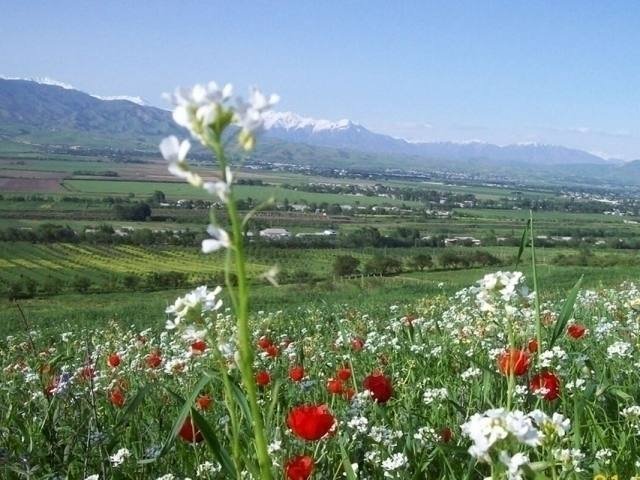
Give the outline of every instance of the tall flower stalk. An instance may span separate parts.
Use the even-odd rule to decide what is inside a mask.
[[[197,173],[192,170],[187,161],[190,144],[188,140],[180,141],[175,137],[168,137],[160,144],[160,150],[169,164],[169,171],[196,187],[205,189],[226,206],[229,221],[230,233],[217,224],[212,210],[210,224],[207,230],[211,238],[203,240],[202,249],[205,253],[228,248],[227,276],[227,284],[231,288],[230,271],[232,262],[237,279],[237,289],[228,288],[235,314],[238,357],[237,362],[251,415],[254,446],[261,478],[267,480],[273,479],[271,460],[268,453],[264,419],[258,404],[257,388],[253,373],[253,363],[254,357],[249,326],[249,288],[246,271],[243,228],[244,221],[237,209],[232,186],[233,176],[224,147],[225,134],[229,127],[236,128],[240,148],[250,151],[255,145],[256,134],[262,126],[263,120],[262,115],[278,101],[277,95],[266,96],[256,89],[251,90],[248,101],[238,98],[234,107],[230,103],[232,88],[229,84],[221,88],[212,81],[207,85],[197,85],[189,90],[179,89],[170,97],[174,104],[173,119],[180,125],[188,129],[193,137],[214,153],[220,169],[220,178],[215,181],[206,181]]]

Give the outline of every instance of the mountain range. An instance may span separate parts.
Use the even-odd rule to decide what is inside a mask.
[[[443,142],[416,143],[373,132],[363,126],[346,119],[334,122],[303,117],[291,112],[268,112],[265,123],[266,135],[283,140],[327,147],[352,149],[365,152],[422,156],[428,158],[449,161],[487,160],[497,162],[508,162],[542,165],[565,164],[599,164],[608,163],[605,159],[584,151],[554,145],[532,144],[518,144],[502,146],[480,142],[467,142],[463,143]]]
[[[309,118],[290,112],[270,112],[266,115],[264,137],[254,155],[273,162],[309,164],[321,161],[330,168],[373,168],[424,169],[444,168],[467,172],[492,169],[498,172],[520,171],[531,172],[543,166],[547,171],[553,166],[571,176],[581,175],[585,171],[593,171],[596,176],[617,176],[622,167],[596,155],[580,150],[553,145],[521,144],[501,146],[479,142],[462,143],[446,142],[416,143],[374,132],[349,120],[332,121]],[[135,97],[119,97],[101,98],[52,81],[45,82],[0,78],[0,147],[12,144],[43,146],[58,145],[127,149],[156,152],[159,139],[173,133],[185,136],[173,122],[169,111],[143,104]],[[586,170],[571,168],[576,165],[587,166]],[[635,173],[639,168],[627,169]]]

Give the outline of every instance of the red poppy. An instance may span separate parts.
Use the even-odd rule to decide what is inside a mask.
[[[185,420],[179,432],[180,437],[187,442],[192,443],[197,443],[203,441],[203,436],[201,432],[198,428],[193,421],[193,420],[189,415]]]
[[[530,353],[535,353],[538,351],[539,347],[537,339],[531,339],[528,343],[528,349]]]
[[[344,389],[344,386],[341,380],[332,378],[328,380],[327,385],[327,389],[330,393],[335,395],[343,393]]]
[[[363,349],[365,342],[362,338],[358,337],[355,337],[351,342],[351,346],[354,351],[359,351]]]
[[[201,339],[198,339],[191,344],[191,349],[193,353],[199,354],[203,353],[206,349],[207,345],[205,341]]]
[[[337,372],[337,376],[340,380],[345,381],[349,380],[351,377],[351,369],[347,366],[340,368]]]
[[[56,377],[52,379],[51,379],[49,383],[45,386],[44,392],[48,398],[49,397],[52,396],[54,392],[58,387],[59,383],[59,379]]]
[[[557,399],[560,395],[560,380],[553,372],[543,372],[531,378],[530,388],[533,392],[543,394],[543,399],[550,401]]]
[[[279,351],[278,347],[274,345],[269,345],[265,350],[265,351],[270,358],[275,358],[279,355]]]
[[[299,455],[287,461],[285,465],[285,471],[288,480],[307,480],[312,474],[314,467],[314,461],[312,457],[304,455]]]
[[[110,391],[109,395],[109,399],[112,405],[119,408],[123,407],[125,403],[125,395],[123,390],[119,387],[115,387]]]
[[[498,359],[498,365],[500,372],[504,375],[509,375],[512,373],[517,376],[522,376],[527,372],[530,362],[530,354],[524,350],[516,349],[514,348],[503,352]]]
[[[354,388],[350,387],[344,389],[343,394],[344,398],[349,401],[352,399],[356,392]]]
[[[390,379],[379,372],[375,372],[364,379],[363,385],[366,390],[370,391],[374,399],[379,403],[385,403],[389,400],[393,393],[393,387]]]
[[[586,331],[586,327],[584,325],[578,324],[571,324],[567,329],[567,333],[571,338],[576,339],[576,340],[581,338],[585,335]]]
[[[262,336],[258,341],[257,343],[258,345],[261,349],[265,350],[270,347],[273,346],[273,342],[267,337],[266,336]]]
[[[107,359],[107,363],[110,367],[115,368],[121,363],[121,359],[119,355],[116,353],[110,353]]]
[[[146,363],[149,368],[155,368],[159,367],[162,362],[162,358],[159,351],[158,352],[157,350],[147,355],[146,359]]]
[[[265,386],[269,384],[271,380],[270,374],[266,371],[261,371],[256,374],[255,378],[257,385],[261,386]]]
[[[331,429],[336,421],[326,405],[304,405],[293,408],[290,412],[287,418],[287,423],[289,427],[297,436],[305,440],[311,441],[318,440],[325,436]]]
[[[95,377],[95,372],[93,367],[91,366],[86,366],[82,368],[80,375],[83,380],[89,380]]]
[[[302,380],[304,376],[304,369],[302,366],[298,365],[291,368],[289,372],[289,376],[292,381],[298,382]]]
[[[206,394],[202,394],[197,397],[196,401],[196,405],[198,409],[203,410],[208,410],[211,406],[213,402],[213,400],[210,395]]]
[[[444,443],[449,443],[453,438],[453,432],[449,427],[445,427],[440,430],[439,436],[440,434],[440,440]]]

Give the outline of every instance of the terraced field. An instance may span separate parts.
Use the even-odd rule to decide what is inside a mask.
[[[224,262],[220,256],[204,256],[195,249],[169,248],[144,248],[126,245],[110,247],[67,244],[37,245],[21,243],[4,243],[0,255],[0,281],[6,284],[24,277],[40,282],[53,278],[64,282],[77,276],[84,276],[98,283],[106,280],[111,277],[127,274],[144,275],[153,272],[178,272],[185,273],[192,277],[212,275],[222,270]]]

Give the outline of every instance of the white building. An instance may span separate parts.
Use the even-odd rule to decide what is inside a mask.
[[[292,236],[288,230],[281,228],[267,228],[259,232],[260,237],[271,240],[277,240],[290,238]]]

